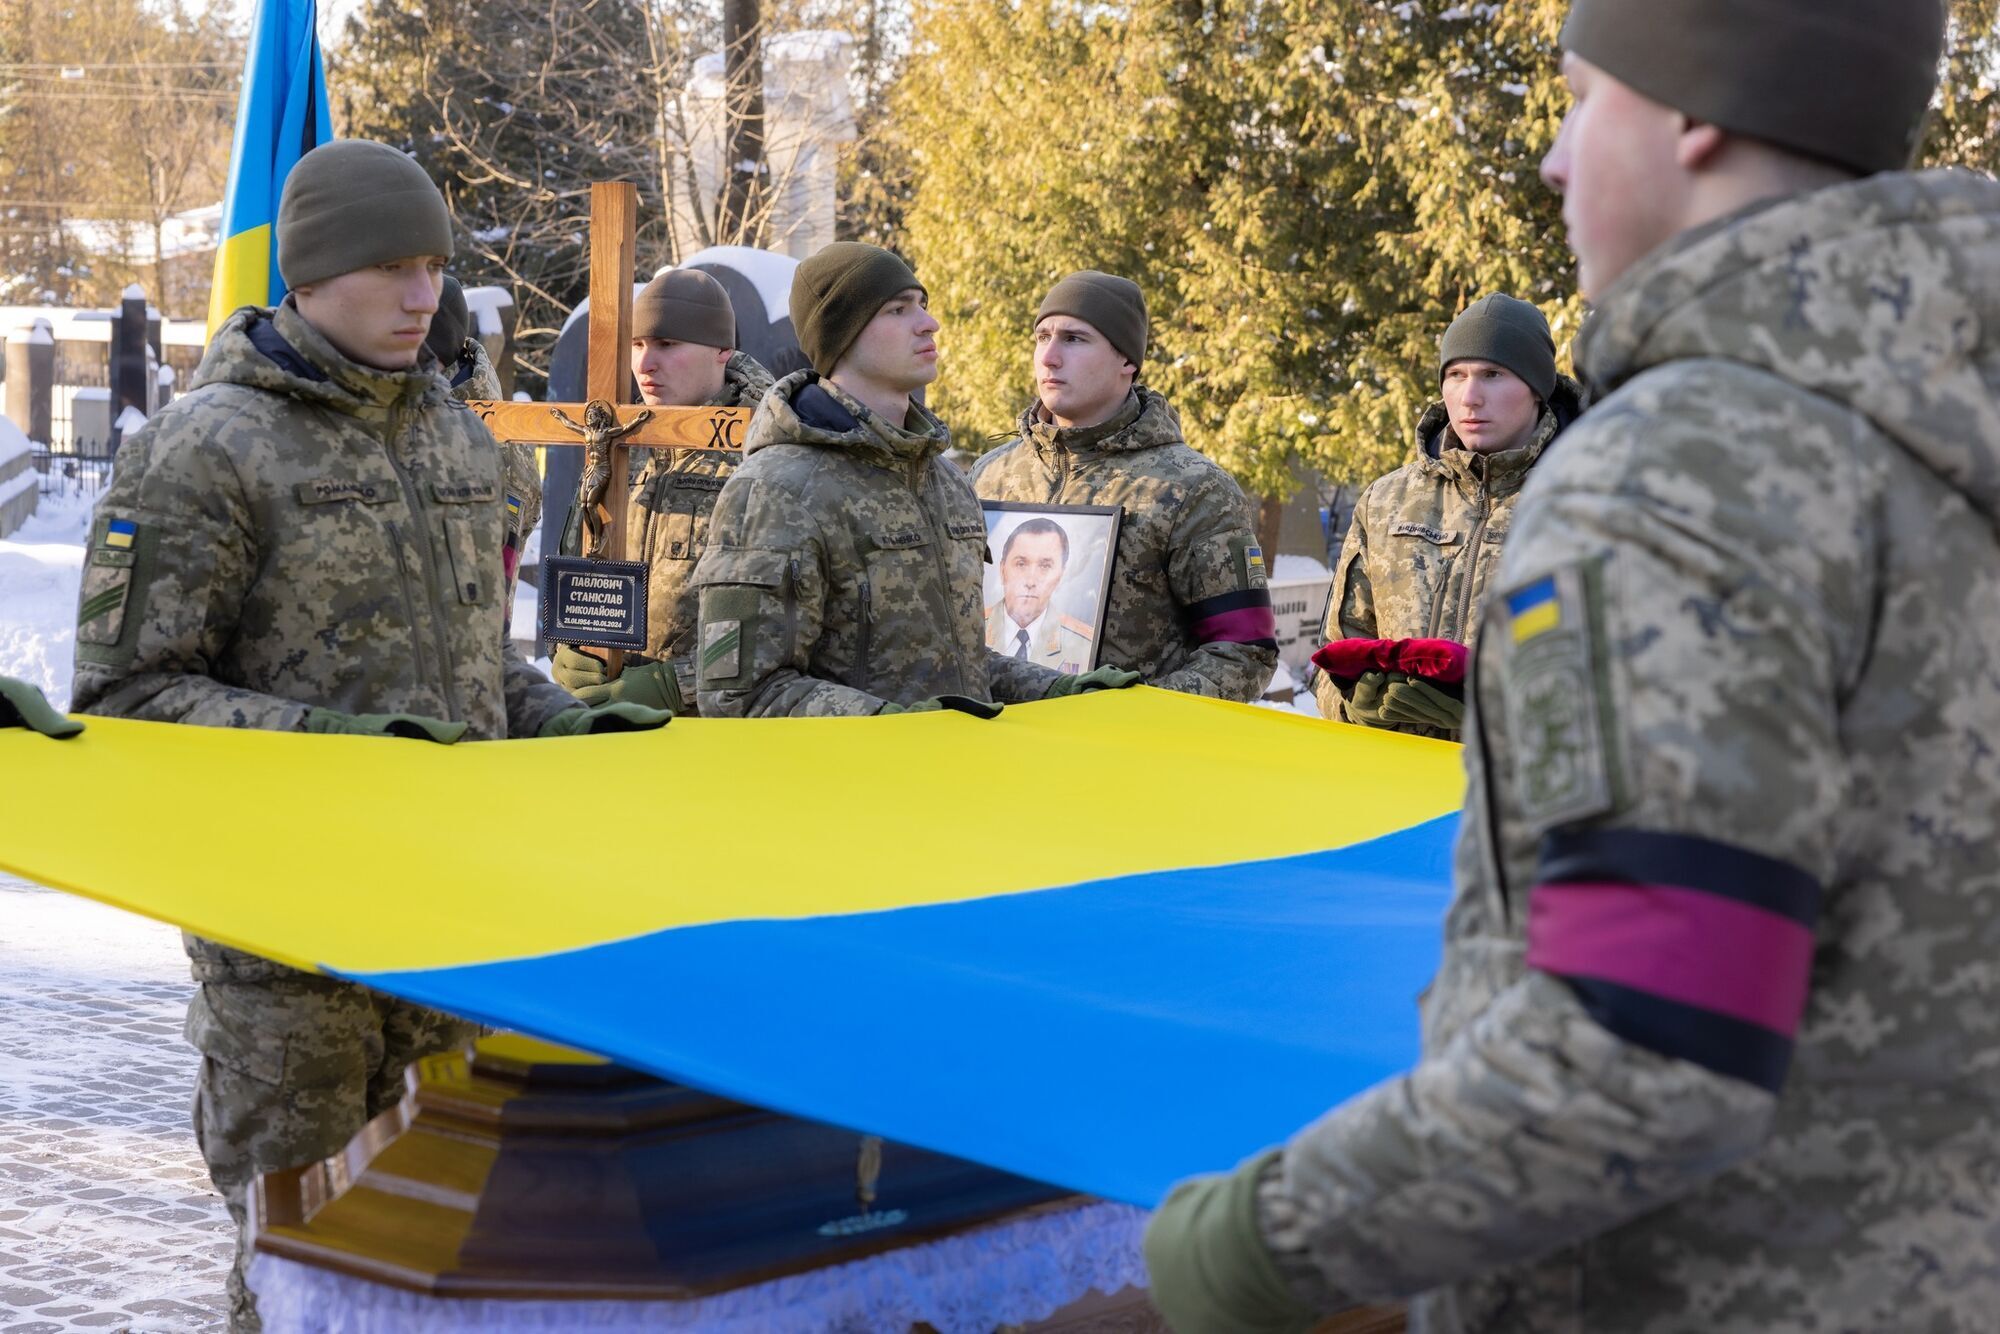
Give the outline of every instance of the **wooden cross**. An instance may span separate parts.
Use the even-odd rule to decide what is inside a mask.
[[[594,182],[591,191],[587,403],[468,402],[500,443],[584,447],[591,442],[579,431],[582,426],[606,426],[610,479],[603,495],[603,541],[596,555],[604,560],[625,560],[630,447],[739,450],[752,413],[747,408],[643,408],[629,402],[633,280],[635,268],[637,192],[632,182]],[[622,670],[623,654],[614,650],[609,653],[608,674]]]

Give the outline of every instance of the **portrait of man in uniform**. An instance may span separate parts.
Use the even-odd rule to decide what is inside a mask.
[[[985,579],[986,644],[995,652],[1071,674],[1089,670],[1095,662],[1120,511],[1115,507],[1052,507],[985,502],[990,560]]]

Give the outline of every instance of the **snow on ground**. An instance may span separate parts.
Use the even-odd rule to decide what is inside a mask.
[[[1310,556],[1281,554],[1276,557],[1269,576],[1272,582],[1288,582],[1312,580],[1331,581],[1332,571],[1320,561]]]
[[[41,687],[56,707],[67,708],[73,659],[77,594],[95,494],[72,489],[66,493],[43,496],[36,511],[17,532],[0,540],[0,674],[24,679]]]
[[[231,1224],[200,1160],[188,1119],[198,1057],[180,1035],[191,984],[177,931],[147,919],[0,875],[0,1082],[0,1330],[55,1334],[84,1330],[203,1331],[222,1329],[226,1305],[221,1291],[233,1244]]]
[[[1280,661],[1266,690],[1266,697],[1255,701],[1259,706],[1279,711],[1291,712],[1316,719],[1320,717],[1315,697],[1300,683],[1286,664]]]

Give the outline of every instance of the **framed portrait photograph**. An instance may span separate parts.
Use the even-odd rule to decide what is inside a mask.
[[[992,563],[986,567],[984,594],[986,644],[996,652],[1040,664],[1070,675],[1096,667],[1122,509],[1116,506],[1070,506],[982,501]]]

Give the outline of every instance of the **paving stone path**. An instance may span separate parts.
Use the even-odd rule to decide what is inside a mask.
[[[231,1225],[196,1151],[188,1121],[196,1057],[179,1036],[191,985],[176,931],[142,919],[0,876],[0,1334],[66,1334],[70,1331],[210,1332],[224,1328],[223,1279],[230,1259]]]

